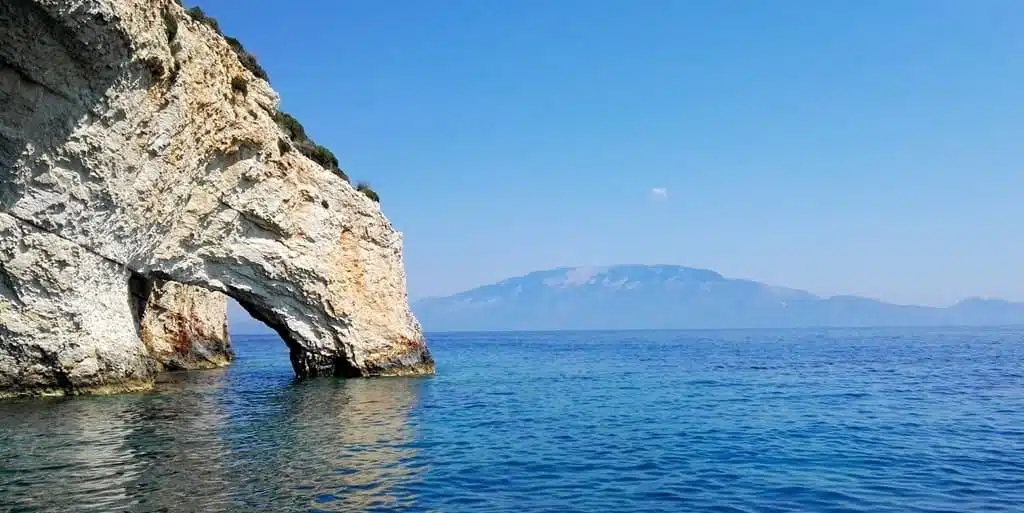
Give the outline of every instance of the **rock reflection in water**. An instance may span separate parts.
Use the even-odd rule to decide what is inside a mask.
[[[405,485],[415,478],[419,470],[414,461],[415,452],[408,447],[414,440],[412,429],[407,422],[408,413],[415,401],[419,379],[388,378],[368,380],[314,380],[296,383],[265,403],[270,409],[261,413],[244,406],[233,421],[252,422],[251,429],[236,431],[245,437],[234,441],[236,454],[246,450],[259,452],[251,457],[235,457],[233,473],[241,480],[234,485],[240,490],[237,498],[246,510],[265,508],[283,511],[361,511],[376,507],[399,508],[412,502]]]
[[[224,384],[223,370],[203,374],[193,373],[174,376],[174,382],[162,385],[162,393],[105,397],[88,397],[47,401],[29,400],[0,403],[0,511],[200,511],[209,505],[228,504],[229,500],[223,478],[226,468],[227,446],[217,438],[216,430],[226,419],[215,398]]]
[[[142,463],[125,444],[131,428],[125,421],[127,404],[121,401],[96,400],[92,401],[55,401],[0,404],[0,511],[109,511],[130,501],[128,489],[132,478],[139,474]]]
[[[173,374],[155,393],[109,397],[89,397],[50,401],[0,402],[0,513],[47,511],[128,511],[132,512],[181,511],[362,511],[381,507],[402,509],[413,501],[406,486],[420,474],[411,447],[415,435],[407,417],[414,406],[421,378],[350,380],[320,379],[297,383],[276,367],[261,374],[245,368]]]
[[[171,374],[164,377],[159,393],[142,397],[132,403],[128,411],[132,429],[126,443],[135,459],[143,461],[139,475],[133,480],[130,489],[131,502],[126,509],[134,511],[219,511],[227,508],[231,500],[228,472],[231,456],[228,445],[218,436],[228,417],[217,402],[224,389],[226,372],[223,368],[218,370]]]

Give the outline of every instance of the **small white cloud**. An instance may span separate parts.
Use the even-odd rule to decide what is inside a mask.
[[[659,187],[654,188],[650,189],[650,194],[652,199],[659,200],[663,200],[668,198],[668,192],[667,188]]]

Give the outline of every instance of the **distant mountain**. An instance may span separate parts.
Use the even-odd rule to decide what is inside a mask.
[[[714,271],[667,265],[622,265],[606,267],[561,268],[536,272],[446,297],[424,299],[413,304],[413,309],[427,331],[496,330],[629,329],[717,328],[848,326],[988,325],[1024,324],[1024,303],[972,298],[947,308],[892,304],[856,296],[819,297],[805,291],[768,285],[752,281],[726,278]]]

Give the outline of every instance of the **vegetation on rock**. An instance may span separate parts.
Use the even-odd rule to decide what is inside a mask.
[[[279,111],[274,118],[279,127],[285,132],[292,141],[298,151],[323,167],[331,170],[338,174],[348,182],[348,175],[339,167],[339,163],[335,155],[327,148],[314,142],[310,139],[301,123],[293,116],[285,112]]]
[[[372,200],[378,203],[381,201],[378,195],[371,187],[368,183],[364,182],[359,182],[356,187],[357,190]]]
[[[256,76],[269,82],[269,77],[265,70],[260,66],[256,58],[246,50],[239,40],[225,35],[222,31],[217,21],[213,18],[209,16],[199,7],[195,6],[186,10],[187,14],[193,19],[210,27],[219,35],[225,39],[236,55],[241,63],[245,67]]]
[[[345,180],[349,181],[347,174],[340,168],[338,160],[331,150],[313,141],[307,134],[301,123],[293,116],[285,112],[279,111],[274,118],[279,127],[287,134],[296,149],[305,156],[325,168],[333,171],[339,175]],[[207,15],[200,7],[196,6],[185,10],[192,19],[208,26],[225,39],[236,55],[243,66],[256,76],[269,82],[269,76],[258,62],[255,56],[248,52],[238,39],[225,35],[216,20]],[[367,183],[359,183],[357,189],[375,201],[379,203],[379,195]],[[247,92],[247,85],[241,77],[232,78],[232,89],[243,93]],[[279,141],[279,147],[283,153],[287,151],[288,147],[287,143]]]

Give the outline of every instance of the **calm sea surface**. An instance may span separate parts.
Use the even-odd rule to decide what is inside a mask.
[[[1024,512],[1024,329],[880,329],[870,330],[727,331],[434,335],[428,338],[439,365],[435,378],[293,381],[283,343],[274,338],[236,338],[239,360],[228,370],[171,374],[155,393],[65,400],[0,402],[0,511],[178,512],[254,511],[639,512]]]

